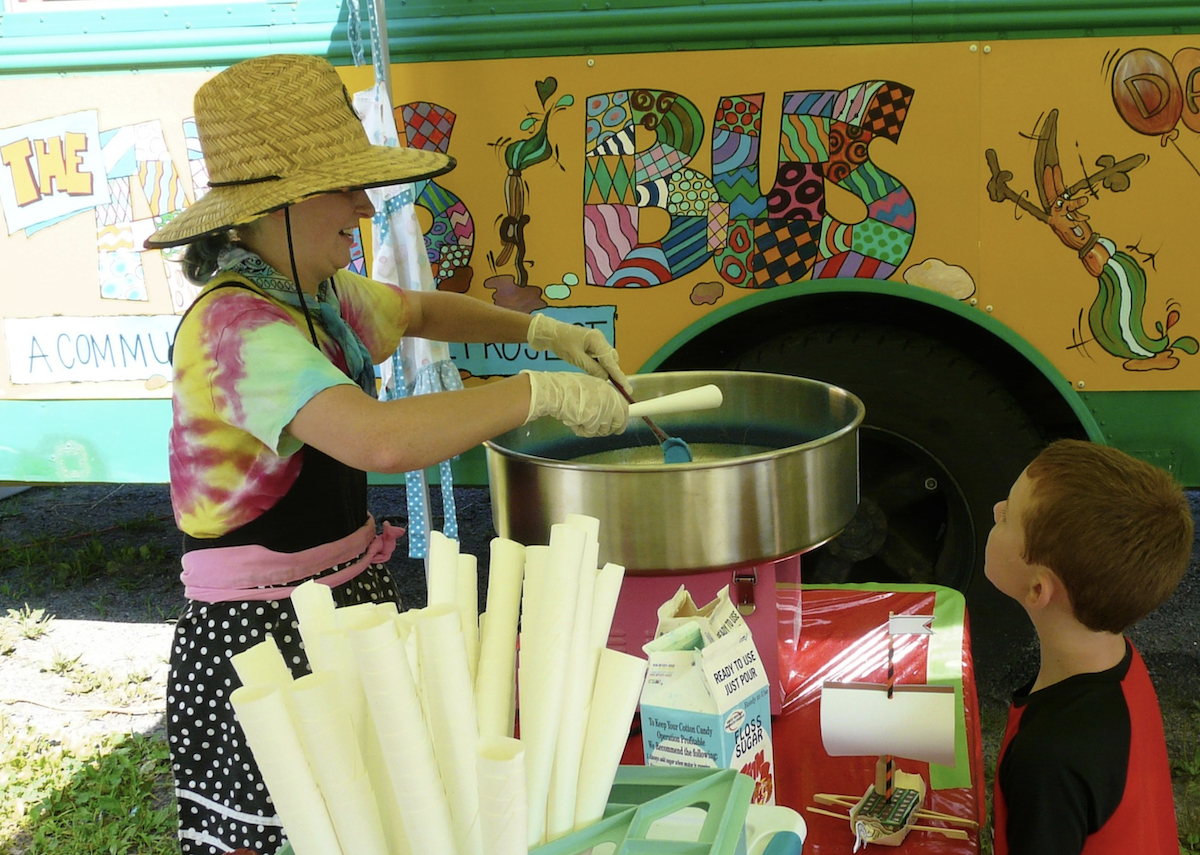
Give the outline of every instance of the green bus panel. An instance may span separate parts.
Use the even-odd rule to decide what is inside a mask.
[[[385,5],[392,62],[738,48],[1074,37],[1081,36],[1176,34],[1200,30],[1200,5],[1192,0],[866,0],[768,0],[764,2],[699,2],[687,0],[388,0]],[[336,63],[350,63],[349,6],[341,0],[301,0],[293,3],[236,1],[224,3],[153,5],[106,9],[94,5],[83,11],[47,7],[0,15],[0,75],[221,67],[262,53],[308,53],[326,56]],[[365,3],[360,14],[360,34],[369,41]]]
[[[100,400],[0,401],[0,484],[73,483],[164,483],[168,482],[167,439],[171,423],[171,402],[165,399],[141,400]],[[486,464],[481,446],[451,462],[456,485],[486,485]],[[403,475],[371,475],[371,484],[403,483]],[[436,466],[428,471],[430,483],[440,482]]]

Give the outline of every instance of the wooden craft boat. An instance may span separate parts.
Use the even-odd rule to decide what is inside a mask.
[[[911,830],[938,832],[951,837],[966,837],[966,831],[917,824],[919,820],[956,821],[966,826],[978,824],[924,809],[927,787],[921,775],[899,770],[895,757],[952,766],[955,762],[954,740],[956,707],[953,687],[922,684],[895,684],[892,636],[900,634],[931,634],[932,617],[903,615],[889,619],[888,642],[888,681],[884,683],[826,681],[822,686],[821,729],[825,751],[832,756],[878,756],[875,779],[860,797],[818,794],[818,803],[847,808],[846,817],[855,840],[854,852],[867,844],[899,846]],[[838,816],[843,815],[809,808],[814,812]]]

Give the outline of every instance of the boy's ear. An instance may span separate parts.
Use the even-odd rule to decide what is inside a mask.
[[[1041,566],[1035,566],[1031,575],[1023,603],[1029,611],[1037,611],[1044,610],[1064,590],[1058,577],[1048,568]]]

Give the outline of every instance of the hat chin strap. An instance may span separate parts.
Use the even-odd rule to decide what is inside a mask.
[[[314,346],[320,351],[320,347],[311,317],[308,311],[305,297],[299,281],[298,272],[294,252],[291,223],[290,222],[290,205],[284,208],[285,224],[289,258],[292,275],[292,280],[297,292],[301,308],[307,323]]]

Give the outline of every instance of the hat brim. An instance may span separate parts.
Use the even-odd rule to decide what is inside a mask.
[[[364,151],[329,161],[290,176],[248,184],[215,187],[194,203],[173,217],[143,242],[146,249],[159,249],[182,245],[238,225],[243,225],[284,207],[321,194],[377,187],[428,179],[447,173],[456,166],[455,158],[441,153],[409,148],[373,146]]]

